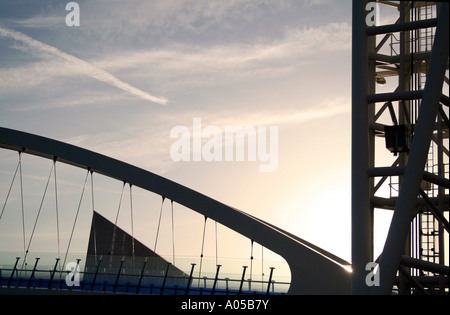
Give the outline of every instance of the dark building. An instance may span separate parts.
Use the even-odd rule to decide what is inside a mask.
[[[84,283],[91,283],[95,281],[96,285],[119,283],[122,287],[127,286],[154,287],[161,286],[165,280],[165,287],[175,287],[184,288],[187,286],[188,276],[179,269],[174,266],[143,244],[95,211],[93,216],[85,266]]]

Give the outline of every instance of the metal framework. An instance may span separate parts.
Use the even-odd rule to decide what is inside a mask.
[[[352,294],[390,294],[395,291],[400,294],[433,293],[448,294],[448,284],[449,268],[444,263],[448,256],[448,245],[444,247],[444,233],[448,236],[449,186],[448,114],[449,18],[449,4],[445,2],[405,1],[376,1],[353,0],[352,77]],[[392,218],[381,255],[374,258],[374,215],[379,209],[393,211]],[[381,14],[388,9],[398,14],[398,19],[380,26],[367,23],[369,14]],[[376,261],[379,266],[374,276],[378,281],[367,285],[368,263]],[[380,21],[386,20],[379,16]]]

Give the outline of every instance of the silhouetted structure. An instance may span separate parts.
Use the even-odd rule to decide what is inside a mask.
[[[144,281],[159,285],[164,281],[167,272],[166,282],[173,284],[177,283],[184,288],[187,283],[188,275],[187,275],[140,242],[98,213],[94,211],[91,227],[90,237],[87,252],[84,279],[85,282],[92,282],[101,283],[104,281],[112,282],[119,275],[123,283],[125,278],[127,283],[135,285],[140,281]]]

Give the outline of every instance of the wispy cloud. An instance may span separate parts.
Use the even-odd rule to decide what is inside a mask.
[[[143,63],[156,63],[164,69],[191,72],[196,70],[197,72],[230,70],[241,69],[280,64],[290,64],[295,60],[299,60],[318,54],[326,54],[332,51],[342,51],[350,48],[351,28],[348,23],[331,23],[317,28],[287,29],[283,38],[277,39],[267,39],[261,38],[249,43],[237,43],[200,46],[183,44],[174,45],[160,50],[150,50],[118,56],[111,56],[111,59],[106,58],[99,60],[99,64],[116,69],[139,66]]]
[[[308,109],[290,109],[278,110],[250,111],[244,108],[234,108],[224,109],[218,112],[205,112],[201,114],[188,109],[178,112],[176,116],[165,113],[158,114],[157,123],[150,124],[138,123],[132,126],[92,134],[83,134],[61,140],[71,144],[90,149],[163,175],[181,166],[170,159],[170,148],[174,141],[170,136],[170,132],[173,127],[180,125],[186,126],[191,130],[194,117],[200,117],[202,121],[202,127],[215,126],[223,130],[227,126],[240,126],[244,127],[255,126],[276,126],[287,129],[311,122],[324,120],[349,114],[350,108],[350,100],[346,97],[342,96],[331,99],[327,98]],[[137,146],[141,150],[134,150]]]
[[[64,25],[65,21],[65,19],[63,15],[54,15],[46,16],[42,15],[38,15],[29,18],[23,19],[11,19],[11,22],[23,28],[50,28],[55,26],[56,25]]]
[[[136,38],[136,34],[145,34],[146,40],[153,35],[162,35],[166,38],[173,36],[177,37],[192,34],[202,34],[232,28],[236,22],[241,20],[252,21],[259,19],[268,11],[273,12],[287,7],[292,0],[238,0],[220,1],[198,0],[156,1],[128,1],[129,5],[124,6],[121,0],[86,1],[82,4],[84,27],[94,26],[85,31],[96,38],[100,38],[104,41],[113,41],[117,43],[117,39]]]
[[[322,57],[328,54],[350,50],[351,40],[351,26],[347,23],[331,23],[322,26],[297,29],[286,29],[283,37],[277,38],[257,38],[250,42],[241,43],[237,42],[206,45],[187,44],[179,43],[155,49],[121,52],[109,55],[95,62],[102,67],[116,71],[125,70],[136,77],[145,79],[149,72],[158,72],[161,84],[183,88],[197,86],[202,87],[250,79],[283,76],[290,73],[298,72],[299,67],[316,62]]]
[[[0,27],[0,36],[10,38],[20,42],[28,47],[32,53],[44,53],[59,57],[69,62],[78,69],[78,71],[90,77],[113,86],[129,93],[142,99],[159,104],[164,105],[168,102],[165,98],[154,96],[131,85],[121,80],[110,73],[88,62],[66,53],[54,47],[36,40],[22,33]]]
[[[348,113],[350,109],[350,99],[345,96],[338,96],[332,99],[328,98],[314,104],[314,106],[301,109],[296,109],[290,108],[261,111],[257,112],[244,109],[225,110],[219,113],[212,113],[203,116],[205,123],[223,127],[228,125],[255,126],[265,125],[266,126],[274,125],[281,126],[297,125],[313,121],[317,121],[321,119],[327,119],[331,117],[335,117],[342,114]],[[192,113],[187,113],[186,119],[192,117]]]

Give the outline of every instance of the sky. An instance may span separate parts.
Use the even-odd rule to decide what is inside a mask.
[[[79,0],[80,26],[66,26],[67,0],[0,1],[0,126],[33,133],[63,141],[113,157],[165,177],[276,225],[349,261],[351,251],[350,214],[351,124],[351,0],[244,0],[216,1],[196,0],[156,1]],[[195,117],[201,119],[201,128],[212,126],[223,131],[228,126],[274,126],[278,127],[277,167],[269,172],[260,172],[261,160],[227,161],[174,161],[171,157],[171,149],[177,139],[170,136],[173,127],[184,126],[192,132]],[[2,177],[2,187],[8,187],[18,158],[13,154],[8,175]],[[48,177],[48,163],[42,169],[42,178]]]

